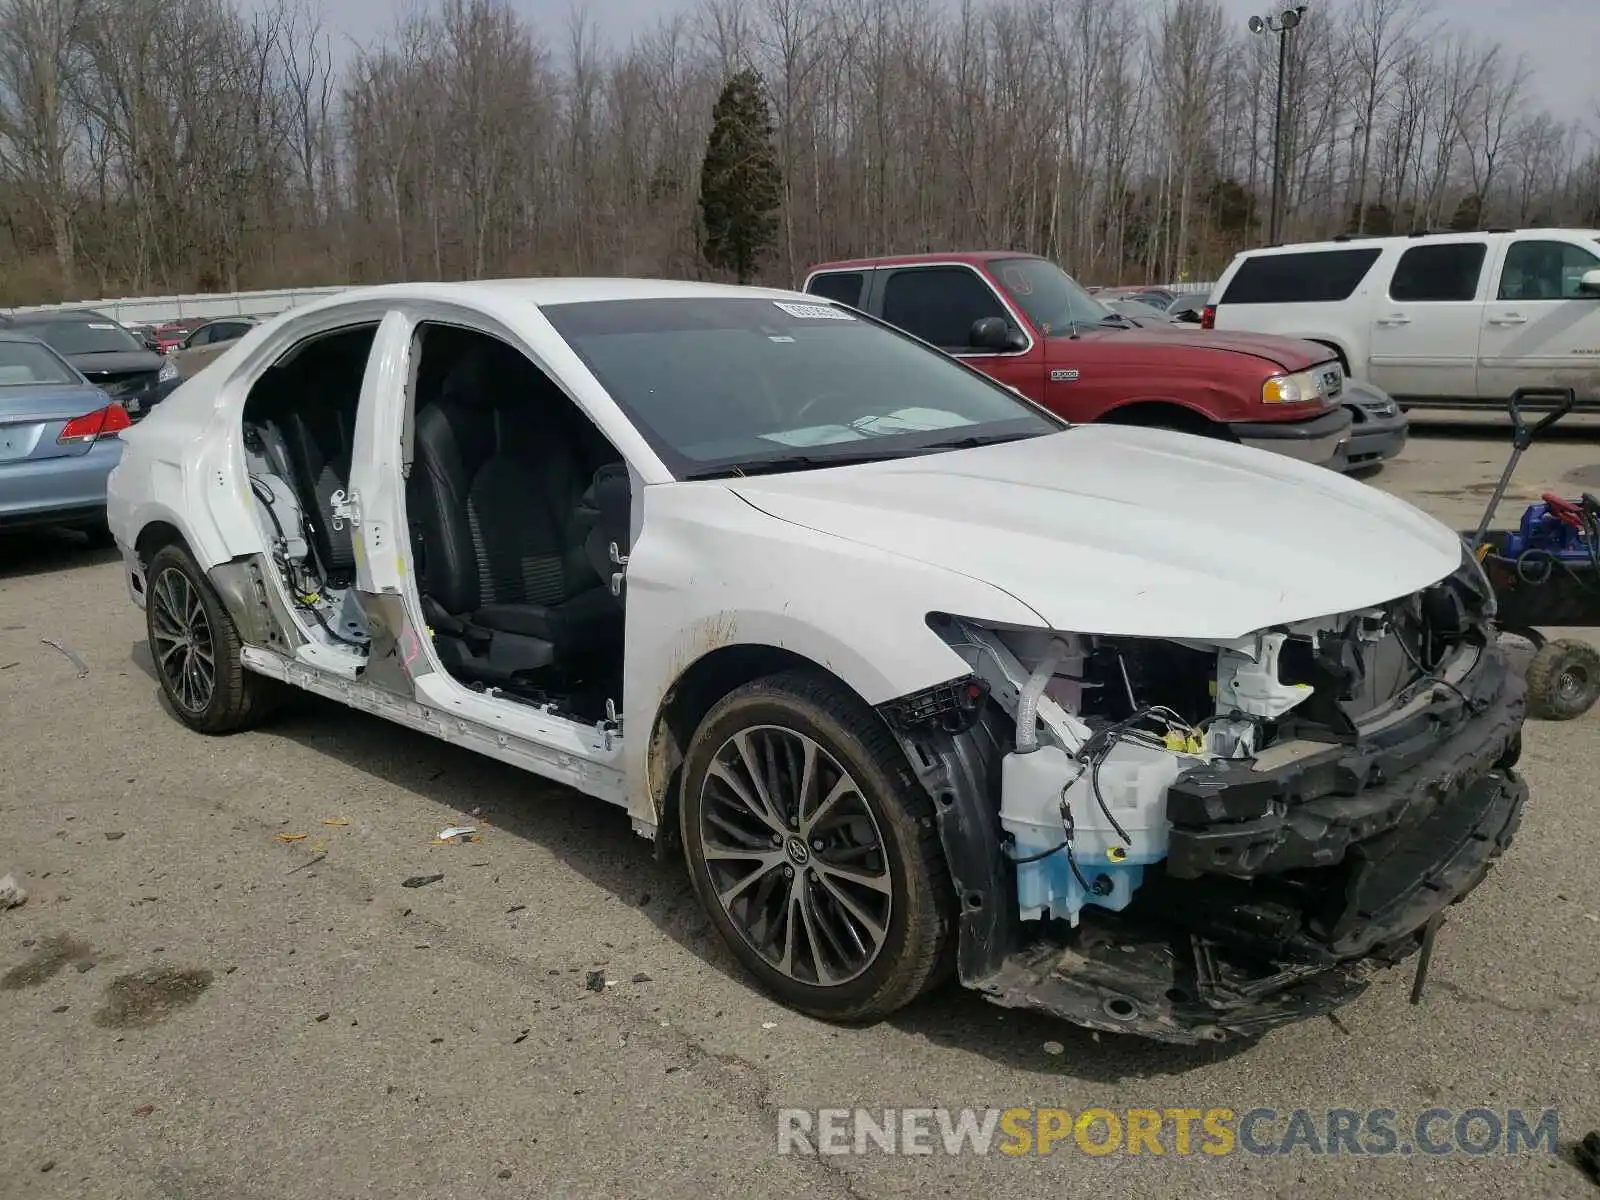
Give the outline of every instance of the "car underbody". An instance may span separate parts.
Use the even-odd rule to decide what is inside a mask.
[[[983,629],[953,617],[932,623],[970,656],[973,674],[946,687],[882,707],[935,805],[960,904],[959,978],[997,1004],[1046,1012],[1086,1026],[1181,1043],[1249,1038],[1292,1020],[1330,1011],[1363,991],[1375,971],[1428,947],[1445,910],[1477,885],[1516,831],[1527,788],[1513,770],[1520,748],[1524,690],[1486,631],[1486,591],[1466,562],[1457,574],[1418,595],[1373,610],[1290,626],[1223,648],[1085,638],[1058,639],[1052,661],[1039,634]],[[1010,787],[1025,778],[1017,758],[1041,754],[1052,738],[1059,799],[1055,833],[1041,845]],[[1138,696],[1175,711],[1163,747],[1117,744]],[[1039,745],[1024,730],[1032,679]],[[1163,822],[1166,845],[1151,848],[1148,827]]]

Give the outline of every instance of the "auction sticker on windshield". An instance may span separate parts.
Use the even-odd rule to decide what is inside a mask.
[[[840,309],[827,305],[822,305],[774,301],[775,307],[798,319],[828,319],[850,321],[855,318]]]

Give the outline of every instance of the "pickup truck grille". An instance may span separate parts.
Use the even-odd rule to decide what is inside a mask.
[[[1343,369],[1336,364],[1322,368],[1318,368],[1318,378],[1323,394],[1330,399],[1337,399],[1342,395],[1344,383]]]

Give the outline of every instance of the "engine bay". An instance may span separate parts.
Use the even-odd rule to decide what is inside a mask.
[[[1184,1042],[1243,1036],[1347,1000],[1373,963],[1395,963],[1419,949],[1451,900],[1477,884],[1516,828],[1527,786],[1513,774],[1524,693],[1488,634],[1493,601],[1475,563],[1465,557],[1458,572],[1422,592],[1368,609],[1290,623],[1221,643],[1205,644],[988,627],[955,617],[931,617],[930,626],[970,665],[968,679],[884,710],[920,765],[934,727],[956,744],[944,757],[988,790],[1002,866],[991,882],[1013,890],[1008,914],[979,917],[973,860],[951,856],[968,901],[963,925],[999,945],[963,947],[962,980],[1002,1004],[1042,1008],[1082,1024]],[[940,802],[940,816],[960,810],[954,771],[920,770]]]

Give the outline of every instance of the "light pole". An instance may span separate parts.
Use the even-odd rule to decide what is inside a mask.
[[[1286,65],[1286,41],[1288,32],[1298,26],[1308,6],[1301,4],[1284,10],[1276,15],[1249,17],[1248,28],[1252,34],[1277,33],[1279,41],[1277,84],[1273,126],[1272,178],[1269,218],[1269,244],[1277,244],[1280,232],[1282,189],[1282,135]]]

